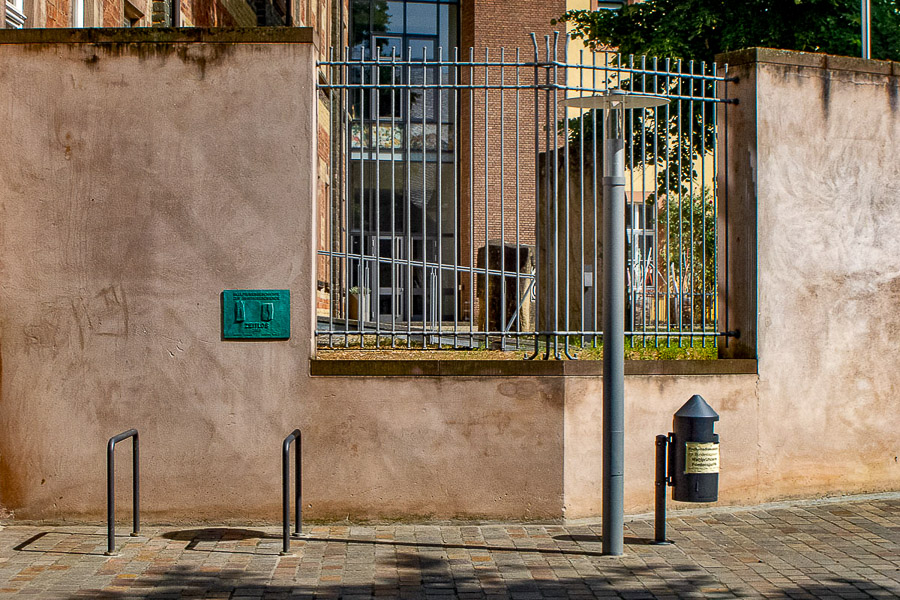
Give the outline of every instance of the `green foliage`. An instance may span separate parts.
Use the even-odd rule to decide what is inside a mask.
[[[646,0],[617,11],[567,11],[562,19],[574,26],[573,37],[584,39],[589,45],[613,47],[623,54],[647,55],[711,61],[719,53],[755,46],[854,56],[861,56],[861,17],[859,0],[743,0],[739,2],[724,0]],[[872,0],[872,58],[900,61],[900,0]]]
[[[573,37],[581,38],[592,48],[614,48],[620,53],[611,60],[612,66],[640,65],[633,57],[642,55],[666,57],[668,62],[658,62],[659,69],[675,75],[652,76],[644,75],[616,83],[625,90],[658,94],[710,98],[716,94],[713,84],[682,75],[711,71],[711,63],[719,53],[755,46],[857,56],[861,54],[860,0],[646,0],[615,11],[567,11],[562,19],[573,26]],[[687,193],[691,182],[700,181],[693,165],[712,146],[715,130],[714,106],[709,101],[679,101],[654,112],[644,121],[642,111],[635,111],[625,129],[628,136],[626,163],[657,168],[656,192],[648,199],[652,202],[661,197]],[[871,0],[872,58],[900,61],[900,0]],[[593,115],[587,115],[582,119],[569,119],[568,126],[570,141],[574,144],[584,143],[585,151],[593,151]]]
[[[678,338],[676,333],[668,340],[662,338],[658,341],[637,336],[625,338],[625,360],[714,360],[718,358],[716,340],[712,339],[703,340],[699,338]],[[582,348],[574,347],[579,360],[602,360],[602,343],[595,346],[586,346]]]
[[[696,294],[716,294],[716,220],[715,203],[711,190],[707,189],[704,194],[691,196],[675,196],[666,198],[658,205],[658,219],[660,235],[658,253],[660,265],[666,265],[670,274],[677,286],[684,292],[691,291]]]

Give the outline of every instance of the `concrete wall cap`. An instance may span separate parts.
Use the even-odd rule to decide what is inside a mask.
[[[750,48],[716,55],[715,59],[717,64],[726,64],[733,66],[757,63],[774,64],[788,66],[807,67],[831,70],[838,70],[885,75],[900,75],[900,63],[889,61],[866,59],[848,56],[839,56],[817,53],[801,52],[789,50],[765,48]]]
[[[486,377],[502,376],[545,377],[598,377],[602,375],[602,362],[590,360],[577,361],[471,360],[348,360],[312,359],[310,363],[310,375],[316,376],[361,377],[434,377],[463,376]],[[667,360],[653,361],[625,360],[625,374],[631,376],[674,375],[744,375],[757,373],[757,361],[753,359],[727,359],[723,360]]]

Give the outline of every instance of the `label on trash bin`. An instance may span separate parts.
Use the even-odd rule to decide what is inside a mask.
[[[715,443],[686,442],[685,469],[685,474],[696,474],[719,473],[719,445]]]

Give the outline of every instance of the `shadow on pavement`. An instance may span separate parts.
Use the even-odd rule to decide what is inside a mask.
[[[75,532],[53,531],[44,531],[36,534],[25,540],[12,548],[14,551],[25,552],[31,552],[45,554],[49,552],[56,554],[87,555],[94,556],[105,556],[104,551],[74,550],[64,550],[54,549],[50,550],[30,547],[47,536],[52,535],[83,536],[91,536],[95,537],[100,536],[105,538],[104,534],[96,534]]]
[[[225,571],[218,574],[203,572],[184,566],[174,566],[165,573],[137,578],[123,591],[81,590],[66,600],[108,600],[194,597],[275,599],[350,598],[394,597],[411,599],[464,597],[469,598],[492,596],[496,598],[590,597],[603,598],[617,597],[632,600],[691,597],[718,599],[755,597],[778,598],[894,598],[898,590],[889,590],[865,581],[839,578],[818,580],[808,586],[789,585],[777,590],[769,590],[764,594],[747,586],[728,587],[700,568],[688,573],[644,566],[604,565],[601,574],[557,579],[523,577],[517,580],[514,569],[487,574],[451,575],[448,561],[400,552],[394,564],[401,569],[415,568],[421,574],[417,577],[391,578],[374,578],[371,584],[344,584],[337,582],[306,583],[289,578],[274,582],[261,577]]]
[[[404,541],[390,540],[329,537],[325,538],[311,536],[302,538],[307,541],[318,542],[335,542],[349,544],[360,544],[423,548],[481,550],[495,552],[509,552],[531,554],[570,555],[599,557],[604,556],[599,549],[595,551],[578,549],[545,548],[537,547],[523,547],[481,544],[468,544],[437,542]],[[599,543],[599,537],[595,540]]]

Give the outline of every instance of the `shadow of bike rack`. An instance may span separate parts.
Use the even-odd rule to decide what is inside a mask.
[[[130,429],[109,439],[107,447],[107,526],[108,548],[104,555],[111,556],[115,555],[115,447],[117,443],[129,438],[133,438],[133,471],[132,475],[133,491],[133,530],[130,536],[138,536],[140,531],[139,501],[140,485],[139,460],[139,438],[137,429]]]
[[[296,429],[283,440],[282,457],[283,511],[283,545],[282,556],[290,555],[290,445],[296,440],[295,449],[295,529],[294,536],[300,536],[302,527],[302,495],[301,472],[301,433],[300,429]]]

